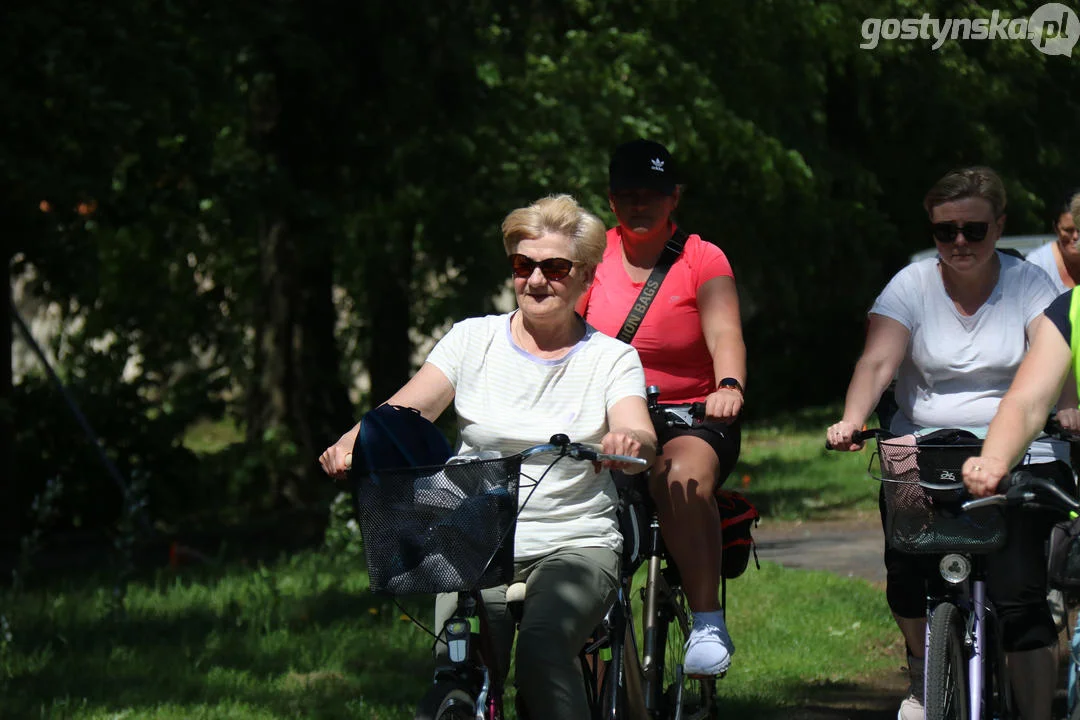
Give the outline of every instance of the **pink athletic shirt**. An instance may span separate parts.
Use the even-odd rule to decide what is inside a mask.
[[[630,344],[637,349],[644,368],[647,384],[660,387],[662,403],[688,403],[702,400],[715,389],[713,362],[705,341],[697,304],[697,291],[707,280],[722,276],[734,277],[729,261],[718,247],[701,239],[699,235],[690,235],[682,252],[670,269]],[[607,247],[589,292],[585,316],[586,321],[599,331],[612,337],[617,335],[644,284],[631,282],[623,264],[620,229],[616,227],[607,232]]]

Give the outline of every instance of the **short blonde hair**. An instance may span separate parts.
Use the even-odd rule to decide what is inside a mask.
[[[1007,200],[1005,188],[1000,178],[994,170],[985,166],[975,166],[951,170],[938,180],[924,198],[924,207],[929,217],[933,209],[945,203],[970,198],[980,198],[989,202],[993,209],[995,219],[1004,212]]]
[[[1074,224],[1078,227],[1080,227],[1080,192],[1073,195],[1069,203],[1069,211],[1072,216]]]
[[[548,233],[562,235],[568,239],[576,257],[570,259],[580,263],[588,270],[596,269],[602,259],[606,248],[606,233],[604,225],[596,216],[582,208],[574,198],[567,194],[546,196],[524,208],[515,209],[507,215],[502,225],[504,244],[507,254],[513,254],[522,240],[539,238]]]

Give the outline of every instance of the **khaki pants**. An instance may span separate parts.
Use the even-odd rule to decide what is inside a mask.
[[[568,548],[553,552],[545,557],[515,564],[515,582],[526,582],[527,590],[518,637],[515,665],[518,690],[533,718],[588,719],[589,713],[583,678],[577,658],[582,647],[617,597],[619,557],[616,552],[603,548]],[[506,585],[482,591],[500,669],[508,669],[514,632],[513,619],[505,605]],[[439,594],[436,600],[436,628],[440,630],[456,609],[457,594]],[[436,647],[437,663],[446,658],[446,644],[440,641]]]

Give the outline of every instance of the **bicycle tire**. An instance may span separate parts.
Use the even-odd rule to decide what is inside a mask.
[[[704,720],[710,717],[713,708],[714,678],[691,678],[684,675],[683,666],[686,644],[691,628],[691,614],[687,605],[685,596],[680,587],[670,587],[660,607],[660,645],[665,647],[662,669],[664,701],[662,720]]]
[[[967,660],[964,642],[964,622],[960,611],[955,605],[946,602],[938,605],[931,616],[926,667],[926,695],[924,704],[926,720],[965,720],[969,717],[968,706],[966,668]]]
[[[476,699],[474,690],[465,683],[457,680],[438,681],[429,690],[421,700],[414,716],[414,720],[475,720],[476,706]]]

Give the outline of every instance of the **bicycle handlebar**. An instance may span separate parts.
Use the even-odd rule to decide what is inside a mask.
[[[852,443],[863,443],[869,439],[884,436],[887,438],[894,436],[887,430],[882,428],[874,428],[870,429],[865,429],[855,432],[852,437]],[[826,440],[825,447],[826,450],[838,450],[833,446]]]
[[[553,436],[548,443],[534,446],[522,451],[520,455],[525,459],[536,455],[548,453],[555,453],[560,456],[567,456],[576,460],[598,462],[608,461],[640,465],[647,465],[647,460],[631,456],[603,453],[588,445],[570,441],[566,435],[561,433]]]
[[[1046,504],[1063,513],[1080,512],[1080,502],[1070,496],[1051,481],[1036,477],[1027,470],[1016,470],[1005,476],[999,484],[997,494],[964,502],[961,507],[966,511],[992,505],[1019,505],[1033,503]]]
[[[1080,435],[1064,428],[1057,419],[1056,415],[1051,415],[1048,419],[1043,429],[1043,434],[1052,438],[1068,442],[1080,440]]]
[[[646,397],[648,410],[655,423],[660,419],[669,427],[684,427],[692,428],[700,425],[704,422],[706,415],[706,404],[700,401],[681,405],[661,405],[659,401],[660,391],[656,385],[649,385],[646,391]],[[685,416],[678,411],[685,409]],[[689,423],[685,418],[689,416]]]
[[[557,453],[560,457],[567,456],[576,460],[598,462],[608,461],[636,465],[648,465],[644,458],[615,454],[602,453],[587,444],[571,442],[566,434],[558,434],[553,436],[548,443],[532,446],[519,453],[523,459],[546,453]],[[345,459],[346,469],[352,469],[352,453],[347,453]]]

